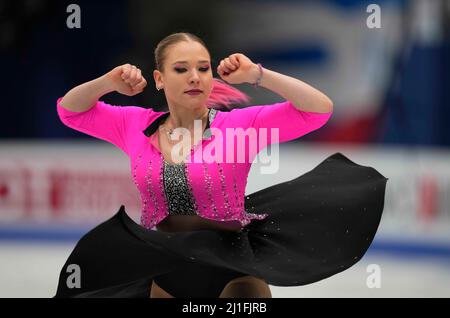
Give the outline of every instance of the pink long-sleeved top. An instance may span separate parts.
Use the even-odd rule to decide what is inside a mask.
[[[256,214],[245,211],[244,205],[246,184],[252,161],[260,150],[273,143],[280,143],[296,139],[323,126],[332,115],[332,111],[328,113],[319,113],[298,110],[289,100],[275,104],[251,106],[224,111],[215,110],[215,116],[210,116],[202,139],[191,151],[185,159],[185,173],[189,189],[193,198],[196,215],[217,221],[239,221],[243,227],[250,223],[252,219],[263,219],[268,215],[261,211]],[[155,130],[169,113],[136,106],[114,106],[99,100],[89,110],[82,112],[74,112],[62,107],[58,98],[57,103],[57,112],[62,123],[73,129],[111,143],[118,147],[129,156],[132,178],[141,195],[141,225],[148,229],[152,228],[169,215],[167,197],[164,189],[163,170],[165,159],[153,139]],[[242,137],[237,137],[240,128],[255,139],[246,138],[247,142],[242,142]]]

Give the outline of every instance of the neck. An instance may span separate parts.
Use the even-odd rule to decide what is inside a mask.
[[[170,115],[165,122],[172,128],[176,128],[181,127],[191,130],[194,128],[194,120],[202,120],[202,124],[206,122],[207,118],[208,110],[209,110],[206,106],[204,107],[194,109],[194,110],[177,107],[176,109],[169,106]]]

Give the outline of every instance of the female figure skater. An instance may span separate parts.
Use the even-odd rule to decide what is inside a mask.
[[[339,153],[330,156],[311,171],[290,181],[278,184],[245,196],[247,176],[254,158],[266,146],[295,139],[323,126],[331,117],[333,106],[331,100],[320,91],[299,80],[262,67],[240,53],[233,54],[221,61],[216,71],[223,80],[213,78],[210,55],[203,41],[191,33],[174,33],[163,39],[155,49],[156,69],[153,74],[157,90],[164,89],[169,112],[158,112],[150,108],[113,106],[99,100],[102,95],[115,91],[130,96],[141,93],[147,84],[140,69],[133,65],[125,64],[94,80],[75,87],[57,101],[57,112],[62,122],[69,127],[116,145],[129,156],[133,179],[141,195],[142,203],[141,224],[137,224],[126,214],[123,204],[115,215],[86,234],[77,244],[61,271],[56,297],[272,297],[268,285],[297,286],[315,282],[347,269],[360,260],[373,240],[383,211],[386,178],[373,168],[358,165]],[[232,102],[247,102],[249,97],[224,82],[232,84],[248,83],[268,89],[282,96],[286,101],[273,104],[218,110],[218,105],[230,106]],[[226,135],[229,128],[249,132],[250,143],[236,145],[237,135]],[[72,282],[71,263],[80,267],[78,285]],[[248,146],[254,138],[256,147]],[[274,128],[278,134],[270,134]]]

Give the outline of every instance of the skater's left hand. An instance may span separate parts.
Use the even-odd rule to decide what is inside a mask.
[[[235,84],[248,83],[252,84],[255,83],[259,75],[259,69],[258,65],[254,63],[247,57],[243,54],[239,53],[235,53],[224,59],[222,59],[217,69],[217,72],[222,79],[230,84]]]

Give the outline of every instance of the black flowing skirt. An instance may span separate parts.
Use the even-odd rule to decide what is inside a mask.
[[[380,222],[384,205],[386,184],[388,179],[372,167],[359,165],[340,153],[335,153],[327,158],[312,170],[289,181],[270,186],[245,197],[245,210],[251,213],[269,213],[264,220],[254,220],[240,232],[213,229],[170,233],[146,229],[132,220],[127,214],[123,205],[113,217],[92,229],[79,240],[60,273],[56,297],[149,297],[149,288],[153,278],[179,272],[194,266],[222,269],[227,272],[258,277],[275,286],[298,286],[316,282],[348,269],[363,257],[373,240]]]

